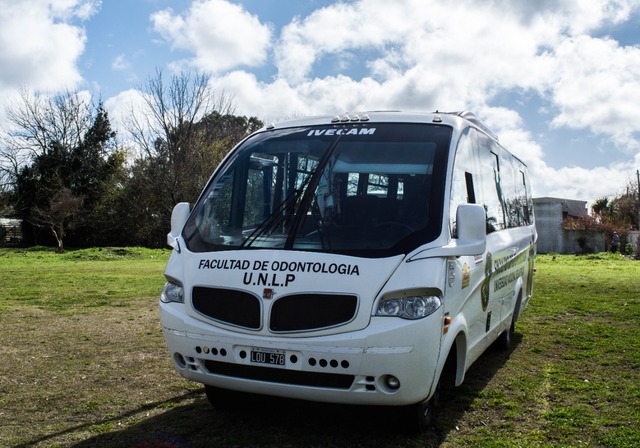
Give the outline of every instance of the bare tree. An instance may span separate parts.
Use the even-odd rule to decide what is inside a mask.
[[[172,76],[166,81],[161,70],[157,70],[154,76],[150,77],[141,89],[144,107],[143,111],[131,110],[129,122],[127,128],[133,139],[146,156],[150,157],[157,156],[159,151],[158,140],[164,141],[169,147],[169,157],[173,156],[192,138],[195,124],[204,117],[215,111],[224,115],[234,113],[233,102],[225,95],[216,96],[210,85],[210,76],[199,72],[182,72]]]
[[[136,231],[143,232],[144,243],[164,244],[171,211],[175,204],[182,201],[191,202],[195,201],[207,180],[224,155],[243,137],[262,126],[258,118],[235,117],[233,102],[227,95],[217,93],[211,88],[209,75],[197,72],[186,71],[165,78],[160,69],[141,88],[142,107],[139,111],[132,106],[126,126],[139,155],[132,165],[132,175],[125,191],[128,202],[136,204],[135,211],[128,216],[137,216]]]
[[[197,72],[183,72],[173,75],[167,81],[161,70],[157,70],[154,76],[150,77],[141,90],[145,110],[139,111],[132,110],[126,126],[133,140],[137,145],[147,167],[146,175],[154,187],[147,195],[152,196],[162,219],[166,219],[175,203],[182,201],[193,201],[203,186],[203,178],[207,179],[220,157],[213,153],[220,146],[204,140],[205,134],[197,124],[204,118],[213,114],[227,116],[234,112],[233,102],[225,95],[216,95],[210,85],[210,76]]]
[[[65,148],[77,147],[81,142],[86,131],[90,127],[92,119],[92,105],[76,92],[68,91],[53,95],[48,95],[33,93],[24,87],[20,89],[19,99],[17,103],[10,104],[7,110],[7,117],[13,129],[8,136],[8,148],[15,153],[26,154],[32,157],[46,154],[51,148],[52,141]]]
[[[26,160],[24,156],[21,152],[14,149],[11,145],[11,140],[8,135],[5,135],[0,138],[0,195],[6,195],[14,189],[19,170]]]
[[[48,208],[41,208],[37,207],[32,210],[32,222],[37,226],[49,229],[56,239],[58,245],[56,252],[63,253],[64,249],[63,240],[69,227],[73,225],[73,217],[82,207],[83,198],[79,197],[73,195],[70,189],[64,188],[54,194],[50,200]]]
[[[10,129],[0,137],[0,192],[6,193],[10,191],[15,191],[16,182],[21,168],[31,162],[34,158],[45,155],[56,145],[68,148],[77,147],[82,140],[84,134],[91,123],[91,105],[76,92],[66,91],[53,95],[41,94],[31,91],[24,86],[19,89],[18,99],[7,106],[6,113]]]

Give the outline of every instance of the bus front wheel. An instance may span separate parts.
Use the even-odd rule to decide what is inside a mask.
[[[245,394],[215,387],[209,385],[205,385],[205,393],[209,403],[217,409],[225,411],[228,410],[235,410],[240,408],[242,400],[245,398]]]
[[[434,393],[429,399],[423,401],[406,407],[404,417],[409,429],[415,432],[422,432],[428,429],[433,422],[434,417],[439,401],[441,389],[441,384],[439,380]]]

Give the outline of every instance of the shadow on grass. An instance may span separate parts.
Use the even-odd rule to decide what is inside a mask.
[[[15,448],[25,448],[34,446],[41,443],[45,443],[78,432],[87,430],[98,425],[107,425],[157,408],[158,407],[168,407],[178,405],[184,401],[198,396],[201,392],[195,391],[178,396],[162,402],[154,402],[130,411],[108,418],[97,421],[88,422],[68,428],[64,430],[36,438],[22,444],[16,445]],[[109,444],[100,446],[111,446]]]
[[[383,408],[326,404],[268,397],[250,397],[243,400],[241,410],[219,411],[209,404],[202,389],[161,403],[154,403],[112,418],[82,425],[32,441],[27,446],[110,422],[114,423],[128,417],[160,407],[169,407],[167,411],[122,430],[103,433],[72,446],[77,448],[102,447],[165,448],[232,447],[289,447],[294,446],[317,447],[379,447],[396,446],[429,448],[440,446],[456,428],[466,411],[495,374],[508,360],[510,352],[500,352],[491,348],[477,360],[467,373],[464,384],[447,393],[442,401],[432,428],[423,434],[410,433],[406,431],[400,418],[393,408]],[[521,335],[515,334],[512,351],[521,341]]]

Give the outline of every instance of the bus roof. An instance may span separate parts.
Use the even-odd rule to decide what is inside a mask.
[[[444,112],[438,111],[426,113],[422,112],[407,112],[390,110],[388,111],[371,111],[348,113],[336,115],[324,115],[304,117],[289,120],[267,125],[264,129],[269,130],[305,126],[327,125],[345,123],[391,122],[414,123],[429,123],[446,124],[455,127],[461,127],[463,120],[470,123],[498,142],[498,136],[490,130],[476,115],[471,112],[466,111],[452,112]]]

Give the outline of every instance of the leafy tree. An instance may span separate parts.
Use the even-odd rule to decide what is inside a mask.
[[[112,224],[108,214],[104,214],[104,209],[101,205],[110,190],[119,188],[123,177],[126,173],[126,157],[123,151],[116,148],[114,143],[116,134],[112,129],[107,113],[100,103],[97,109],[94,119],[80,144],[72,149],[69,153],[67,162],[71,170],[67,185],[74,194],[83,198],[84,205],[78,217],[77,228],[75,232],[75,240],[77,244],[86,245],[107,244],[109,239],[104,230]]]
[[[154,247],[164,245],[173,205],[181,201],[194,202],[215,167],[239,140],[262,126],[261,120],[234,115],[231,101],[223,96],[216,96],[210,88],[208,75],[181,73],[166,81],[159,70],[147,83],[143,92],[145,110],[141,114],[131,113],[128,126],[133,142],[131,158],[117,145],[107,112],[101,104],[94,108],[77,93],[67,92],[51,96],[30,93],[23,89],[20,102],[11,106],[6,113],[15,129],[0,142],[0,197],[7,205],[0,204],[28,224],[25,234],[25,242],[42,244],[54,241],[62,251],[65,243],[79,246],[96,245],[127,245],[136,244]]]
[[[626,189],[626,192],[617,196],[612,199],[605,197],[598,198],[592,206],[592,211],[595,217],[601,222],[609,222],[617,229],[623,232],[633,229],[639,229],[640,197],[640,190],[635,182],[629,182]]]
[[[627,233],[631,230],[638,230],[640,222],[640,189],[637,183],[633,182],[629,182],[626,189],[626,192],[617,196],[612,199],[605,197],[598,198],[591,207],[592,211],[592,216],[585,217],[578,220],[571,220],[564,223],[564,228],[605,231],[607,241],[611,241],[613,233],[616,232],[622,237],[623,246],[626,239]]]
[[[610,221],[615,214],[615,205],[606,197],[602,197],[595,200],[592,206],[592,211],[595,216],[601,220],[606,221]]]
[[[21,104],[11,107],[8,115],[16,129],[10,136],[7,152],[15,155],[15,160],[19,159],[18,154],[27,154],[26,162],[16,169],[13,193],[14,213],[32,226],[35,242],[44,237],[37,229],[46,229],[54,234],[59,248],[63,247],[62,238],[67,237],[75,244],[87,245],[94,244],[96,231],[103,223],[95,220],[94,210],[102,199],[106,189],[112,187],[111,180],[116,173],[124,169],[124,154],[115,147],[115,133],[111,128],[107,113],[100,103],[94,110],[75,93],[68,92],[52,97],[23,95]]]
[[[628,228],[637,230],[640,229],[640,187],[636,181],[629,181],[625,192],[615,197],[611,202],[615,210],[615,219],[617,223]]]

